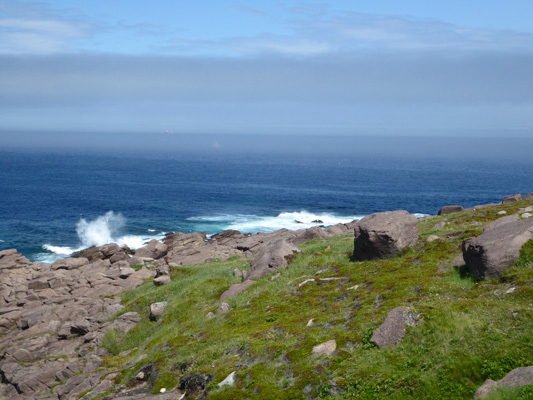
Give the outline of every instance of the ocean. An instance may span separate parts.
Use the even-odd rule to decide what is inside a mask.
[[[531,138],[512,139],[446,138],[439,139],[403,138],[342,138],[329,148],[330,139],[293,138],[290,146],[263,146],[259,140],[254,147],[226,146],[240,141],[234,137],[226,141],[221,138],[203,138],[204,147],[182,147],[163,145],[141,148],[124,146],[81,148],[73,146],[12,146],[0,149],[0,250],[14,248],[32,260],[50,263],[82,248],[114,242],[136,248],[152,238],[162,238],[166,233],[202,231],[212,234],[233,228],[242,232],[270,232],[281,228],[300,229],[316,225],[313,221],[320,220],[326,225],[351,221],[375,212],[403,209],[418,215],[436,214],[441,206],[458,203],[465,207],[501,201],[508,194],[533,192]],[[309,146],[297,146],[305,141]]]

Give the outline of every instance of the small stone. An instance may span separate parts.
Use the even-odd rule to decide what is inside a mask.
[[[333,353],[336,349],[336,341],[334,340],[330,340],[330,341],[314,346],[312,351],[312,355],[329,355]]]
[[[521,218],[522,218],[526,219],[531,217],[533,214],[532,214],[528,212],[521,214]]]
[[[307,327],[312,327],[314,324],[314,319],[310,319],[307,324]]]
[[[226,303],[221,303],[221,304],[217,310],[216,313],[217,315],[220,314],[229,312],[232,309],[230,305]]]
[[[150,305],[150,318],[151,320],[155,320],[161,316],[168,305],[168,302],[158,302]]]
[[[213,312],[209,312],[206,316],[206,319],[210,320],[214,318],[215,318],[215,314]]]
[[[504,210],[501,211],[496,214],[499,215],[504,215],[508,213]]]
[[[281,275],[282,274],[278,273],[274,275],[270,278],[270,281],[272,281],[280,277]]]
[[[166,388],[161,388],[160,391],[160,393],[166,393]]]
[[[238,277],[242,277],[242,271],[238,269],[234,269],[233,272],[233,276]]]
[[[358,285],[355,285],[347,289],[348,290],[356,290],[361,286],[357,284]]]
[[[435,235],[430,235],[427,239],[426,241],[429,243],[429,242],[433,242],[434,241],[439,240],[439,236]]]
[[[509,294],[510,294],[514,292],[516,289],[516,287],[512,287],[510,288],[504,293]]]
[[[299,284],[298,286],[301,287],[306,284],[311,282],[315,282],[315,280],[313,279],[308,279],[304,281]]]
[[[236,371],[234,371],[228,375],[223,381],[218,384],[219,387],[226,386],[234,386],[235,382],[235,377]]]

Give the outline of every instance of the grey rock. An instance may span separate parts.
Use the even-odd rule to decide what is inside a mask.
[[[153,239],[145,246],[140,248],[135,251],[135,256],[140,257],[149,257],[154,259],[158,259],[163,257],[167,254],[168,250],[168,246],[166,244],[162,243],[155,239]]]
[[[281,267],[286,267],[288,264],[288,259],[295,253],[300,252],[300,249],[285,239],[280,239],[272,243],[264,243],[250,262],[250,270],[247,279],[257,278],[262,277]]]
[[[416,325],[418,317],[414,309],[407,307],[397,307],[388,314],[385,320],[379,328],[375,330],[370,340],[370,342],[376,345],[377,347],[382,348],[393,346],[398,344],[404,336],[406,325],[414,326]]]
[[[229,298],[233,297],[246,290],[251,286],[257,283],[256,281],[252,280],[247,280],[242,283],[233,285],[226,291],[221,295],[220,300],[225,300]]]
[[[74,258],[70,257],[68,258],[62,259],[55,262],[51,265],[51,269],[54,270],[63,269],[67,270],[71,270],[80,268],[89,263],[88,259],[84,257]]]
[[[224,314],[228,312],[232,309],[230,305],[226,303],[221,303],[221,304],[218,308],[215,315]]]
[[[158,302],[150,305],[150,318],[151,320],[155,320],[157,319],[161,316],[168,305],[168,302]]]
[[[153,281],[154,285],[159,286],[161,286],[167,284],[172,281],[171,280],[168,270],[161,268],[157,268],[156,271],[156,275]]]
[[[128,263],[128,266],[124,266],[120,267],[120,272],[119,277],[122,279],[126,279],[130,277],[131,275],[135,274],[136,271],[132,268],[131,268]]]
[[[370,215],[360,220],[355,229],[354,251],[353,258],[359,261],[393,257],[406,247],[415,244],[418,238],[418,222],[416,217],[406,211],[401,210],[378,213]]]
[[[333,353],[336,349],[337,345],[335,340],[331,340],[324,343],[314,346],[312,350],[312,355],[329,355]]]
[[[523,201],[524,200],[530,201],[533,200],[533,192],[531,193],[530,193],[523,197]]]
[[[494,390],[501,387],[506,387],[513,388],[525,386],[529,385],[533,385],[533,366],[528,366],[514,369],[508,373],[505,377],[498,381],[487,379],[481,387],[476,391],[474,395],[474,399],[480,399],[484,398],[490,394]]]
[[[503,199],[502,204],[506,204],[520,201],[523,199],[521,194],[515,194],[506,197]]]
[[[448,205],[443,207],[439,210],[437,215],[445,215],[449,214],[463,211],[465,209],[460,205]]]
[[[218,387],[229,386],[231,387],[235,385],[235,377],[236,371],[233,371],[221,382],[218,384]]]
[[[128,261],[129,263],[129,258],[130,258],[127,254],[122,251],[118,251],[120,252],[117,252],[110,257],[109,260],[112,264],[117,262],[118,261]]]
[[[480,236],[474,238],[470,238],[464,241],[462,247],[464,260],[468,271],[477,279],[498,279],[504,271],[518,260],[522,246],[529,240],[533,238],[533,219],[519,220],[518,216],[513,215],[501,218],[488,225]]]
[[[439,240],[439,236],[435,235],[431,235],[425,240],[428,242],[432,242],[434,241]]]
[[[294,243],[297,244],[303,242],[304,242],[317,238],[326,238],[330,236],[330,235],[321,228],[319,227],[312,227],[310,228],[302,231],[298,231],[297,236],[291,240],[293,244]]]

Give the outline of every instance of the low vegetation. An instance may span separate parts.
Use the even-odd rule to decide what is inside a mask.
[[[119,385],[128,383],[142,366],[149,362],[155,363],[158,374],[153,387],[153,393],[178,386],[180,376],[196,372],[215,375],[208,388],[209,399],[470,399],[487,378],[498,380],[514,368],[533,364],[533,241],[524,246],[520,260],[499,280],[477,282],[466,273],[461,263],[461,243],[465,238],[480,234],[484,225],[498,217],[497,212],[504,210],[510,214],[533,202],[520,202],[425,219],[419,222],[420,239],[416,246],[389,260],[358,262],[352,260],[353,235],[314,240],[299,245],[302,251],[274,280],[270,275],[229,301],[231,312],[207,319],[206,314],[217,311],[220,295],[231,285],[241,281],[231,273],[235,268],[248,269],[248,260],[236,258],[223,262],[210,262],[192,267],[170,269],[172,282],[159,288],[149,282],[123,296],[124,312],[137,311],[143,319],[126,337],[110,330],[103,343],[111,354],[106,360],[106,368],[121,372],[116,381]],[[399,306],[414,306],[420,318],[417,326],[409,327],[402,342],[395,347],[379,349],[370,343],[370,336],[392,309]],[[533,386],[515,390],[497,391],[490,399],[532,399]],[[331,356],[310,356],[314,345],[336,339],[337,349]],[[149,320],[149,304],[161,301],[169,302],[162,318],[157,321]],[[236,370],[235,386],[218,387],[218,383]],[[429,235],[438,235],[438,240],[427,242]],[[318,278],[341,278],[322,282]],[[447,222],[443,227],[434,227],[441,221]]]

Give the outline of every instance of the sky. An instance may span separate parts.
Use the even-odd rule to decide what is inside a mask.
[[[155,135],[214,134],[412,135],[417,136],[453,135],[533,137],[533,0],[458,0],[436,1],[419,0],[297,1],[206,0],[193,2],[177,0],[64,0],[42,1],[2,0],[0,7],[0,134],[11,139],[22,132],[58,133],[149,133]]]

